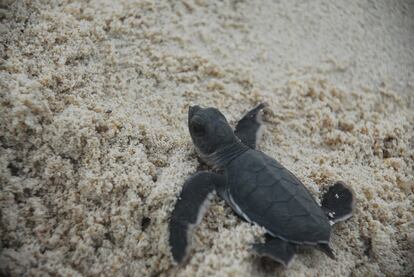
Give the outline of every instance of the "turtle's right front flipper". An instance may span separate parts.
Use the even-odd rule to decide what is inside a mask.
[[[201,172],[192,176],[186,181],[170,218],[169,229],[170,234],[169,238],[169,242],[174,260],[178,263],[182,262],[186,256],[190,242],[192,229],[200,222],[209,203],[212,194],[217,187],[224,185],[224,177],[218,174],[209,172]]]
[[[255,149],[261,134],[260,130],[262,125],[262,122],[260,116],[260,112],[268,105],[265,103],[261,103],[245,114],[241,120],[237,124],[234,132],[237,137],[246,145],[253,149]]]

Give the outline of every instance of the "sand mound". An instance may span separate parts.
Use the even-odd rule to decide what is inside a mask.
[[[345,4],[346,9],[329,4],[308,7],[291,2],[254,4],[247,1],[228,1],[209,4],[205,1],[184,1],[173,4],[142,1],[105,1],[46,3],[39,1],[7,1],[0,5],[0,55],[0,221],[0,273],[8,275],[117,275],[150,276],[160,275],[201,276],[213,275],[228,276],[274,275],[301,276],[396,276],[413,274],[414,244],[414,130],[413,75],[414,50],[409,47],[413,40],[414,8],[403,2],[396,4],[377,2],[373,8],[368,2]],[[197,170],[197,160],[186,126],[188,105],[195,103],[219,108],[233,125],[243,112],[262,100],[271,104],[264,117],[267,126],[260,149],[278,160],[299,177],[316,197],[333,182],[342,179],[356,191],[358,203],[355,216],[350,220],[335,227],[332,242],[338,261],[333,261],[316,251],[302,251],[287,271],[255,256],[249,250],[249,244],[262,239],[262,230],[239,220],[222,201],[215,199],[194,236],[191,259],[185,267],[175,267],[172,263],[167,241],[167,221],[184,180]]]

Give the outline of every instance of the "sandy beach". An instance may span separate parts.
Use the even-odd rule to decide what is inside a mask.
[[[180,1],[93,0],[89,1],[20,1],[2,0],[0,7],[0,275],[5,276],[414,276],[414,1],[394,1],[225,1],[184,0]],[[239,219],[223,201],[215,196],[201,223],[194,231],[189,262],[179,266],[173,263],[168,243],[168,220],[185,180],[198,170],[199,163],[188,132],[187,113],[189,105],[213,106],[221,110],[233,126],[243,113],[262,101],[269,103],[263,117],[265,128],[259,149],[280,162],[300,179],[317,199],[334,181],[342,180],[355,190],[357,201],[354,217],[334,226],[331,243],[337,259],[331,260],[319,251],[305,249],[300,251],[289,268],[255,256],[249,245],[263,239],[264,230]]]

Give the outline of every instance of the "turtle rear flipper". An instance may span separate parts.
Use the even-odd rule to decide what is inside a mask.
[[[277,238],[272,238],[272,239],[264,243],[253,244],[253,249],[258,255],[262,256],[266,256],[284,265],[284,266],[288,267],[290,263],[293,259],[296,252],[296,248],[295,245]]]
[[[187,254],[191,239],[191,232],[194,227],[199,224],[208,206],[212,194],[219,186],[223,185],[224,177],[218,174],[209,172],[201,172],[194,175],[187,180],[184,185],[179,198],[172,213],[169,224],[169,233],[170,231],[169,242],[173,258],[177,263],[181,263],[185,258]]]
[[[244,115],[242,119],[238,122],[234,132],[237,137],[246,145],[253,149],[255,149],[260,138],[261,134],[261,130],[262,122],[260,116],[260,111],[267,107],[267,103],[261,103],[251,110]]]
[[[354,208],[355,202],[355,196],[353,190],[342,182],[339,181],[329,188],[327,192],[323,195],[322,202],[322,207],[328,219],[334,223],[345,220],[351,217]]]

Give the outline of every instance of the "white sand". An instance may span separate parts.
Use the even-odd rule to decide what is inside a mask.
[[[412,1],[316,1],[306,4],[296,1],[204,1],[140,1],[52,1],[0,1],[0,206],[0,275],[49,275],[214,276],[404,276],[414,275],[414,129],[414,5]],[[181,268],[172,264],[167,241],[167,221],[184,180],[196,171],[198,163],[186,126],[188,105],[217,106],[234,123],[243,112],[264,99],[271,105],[264,118],[267,127],[260,149],[278,160],[297,175],[316,196],[335,181],[341,179],[355,190],[358,200],[355,217],[335,227],[331,242],[338,260],[331,260],[318,251],[302,250],[288,270],[253,256],[248,244],[261,240],[262,230],[239,220],[222,201],[215,199],[195,235],[189,263]]]

